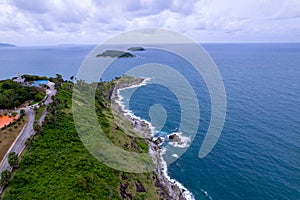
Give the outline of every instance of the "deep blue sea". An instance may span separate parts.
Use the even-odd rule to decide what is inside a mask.
[[[300,44],[204,44],[203,46],[214,60],[222,76],[226,92],[227,105],[226,118],[220,139],[208,156],[202,159],[198,158],[198,153],[210,122],[211,112],[211,100],[208,90],[204,81],[186,61],[179,58],[168,52],[151,49],[141,52],[135,52],[138,56],[137,58],[116,60],[104,74],[103,80],[107,80],[123,74],[135,66],[146,63],[160,63],[170,66],[181,74],[188,80],[195,92],[199,103],[200,113],[199,128],[191,145],[183,155],[174,162],[168,166],[169,175],[180,182],[193,193],[196,199],[241,200],[256,200],[281,199],[300,200]],[[0,48],[0,79],[17,76],[17,72],[52,76],[59,72],[67,79],[76,73],[86,55],[92,50],[94,46],[54,46],[52,47],[26,47]],[[165,108],[166,122],[161,128],[162,132],[170,133],[179,126],[181,118],[180,105],[175,95],[168,88],[154,83],[150,80],[148,84],[135,90],[130,99],[125,90],[121,94],[127,102],[126,106],[141,118],[151,121],[155,125],[160,123],[150,118],[149,109],[154,105],[160,105]],[[183,134],[189,135],[188,131],[182,130]],[[185,101],[188,102],[190,97],[186,96]]]
[[[71,76],[76,74],[79,67],[84,59],[87,55],[94,47],[89,45],[78,46],[70,45],[60,45],[56,46],[30,47],[0,47],[0,79],[6,79],[18,76],[18,71],[22,74],[31,74],[51,76],[53,77],[57,74],[62,74],[65,79],[69,79]]]

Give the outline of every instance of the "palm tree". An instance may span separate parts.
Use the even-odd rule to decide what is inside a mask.
[[[25,142],[26,147],[27,146],[29,146],[33,143],[34,139],[34,136],[33,135],[29,137]]]
[[[11,152],[8,157],[8,163],[9,163],[12,168],[13,166],[13,168],[18,166],[18,156],[15,152]]]
[[[33,127],[34,131],[37,133],[39,133],[41,129],[40,123],[36,120],[35,122],[34,120]]]
[[[23,117],[25,115],[25,111],[26,110],[22,109],[20,111],[20,117]]]
[[[7,170],[4,170],[1,174],[0,181],[0,185],[4,187],[5,185],[6,187],[7,183],[8,185],[11,177],[11,172]]]

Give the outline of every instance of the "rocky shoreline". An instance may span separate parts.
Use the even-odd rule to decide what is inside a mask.
[[[149,148],[149,154],[151,155],[152,159],[156,166],[154,172],[156,176],[155,185],[158,189],[159,194],[162,199],[173,200],[181,200],[194,199],[193,195],[177,181],[171,179],[167,174],[167,166],[162,156],[164,150],[159,147],[159,144],[156,140],[154,141],[152,133],[153,132],[153,128],[150,123],[135,116],[130,113],[130,111],[126,111],[121,103],[121,99],[119,94],[119,90],[131,87],[139,87],[145,84],[148,79],[142,78],[136,78],[128,77],[126,81],[122,80],[118,81],[111,94],[112,109],[121,114],[126,119],[129,121],[133,129],[140,134],[145,138]],[[155,178],[153,176],[153,181]]]

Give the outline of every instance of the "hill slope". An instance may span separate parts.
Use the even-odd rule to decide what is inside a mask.
[[[35,140],[22,158],[19,168],[13,177],[9,187],[4,191],[3,200],[14,199],[109,199],[167,199],[164,189],[156,186],[160,184],[155,173],[151,173],[133,174],[121,172],[110,168],[101,163],[92,156],[83,145],[76,131],[73,120],[71,109],[72,87],[72,83],[63,83],[59,89],[58,94],[49,110],[50,115],[48,115],[46,121],[48,122],[44,127],[40,135],[36,136]],[[97,92],[96,106],[100,124],[108,124],[110,128],[116,126],[113,122],[109,120],[111,114],[109,107],[109,92],[115,86],[113,81],[108,83],[101,83]],[[107,134],[113,143],[125,149],[133,151],[148,152],[147,143],[143,140],[137,140],[121,131],[111,128]],[[131,144],[126,147],[125,142]]]

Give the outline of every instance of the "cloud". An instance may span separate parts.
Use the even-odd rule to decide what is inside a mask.
[[[153,27],[168,28],[185,34],[197,41],[221,41],[225,42],[240,41],[284,41],[288,40],[295,41],[299,41],[300,30],[296,24],[300,24],[300,2],[297,0],[259,0],[255,1],[249,0],[242,1],[230,0],[192,0],[188,1],[174,0],[117,0],[113,1],[107,0],[54,0],[50,1],[30,0],[0,0],[0,30],[1,36],[0,40],[13,43],[28,44],[32,42],[39,44],[51,44],[62,41],[73,43],[79,43],[84,42],[93,43],[97,43],[113,34],[119,33],[123,31],[146,27]],[[294,36],[290,33],[292,29]],[[27,38],[26,42],[23,38]]]
[[[17,8],[24,11],[35,13],[44,13],[48,11],[49,10],[49,6],[48,2],[50,1],[36,1],[18,0],[12,0],[11,3],[13,5]]]
[[[279,10],[274,16],[274,19],[289,19],[300,18],[300,4],[298,0],[292,0],[288,1],[285,1],[282,6]]]

